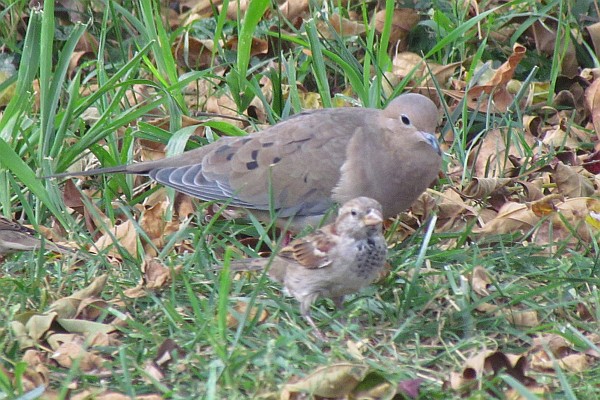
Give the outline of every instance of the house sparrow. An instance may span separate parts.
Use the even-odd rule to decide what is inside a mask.
[[[311,305],[320,297],[331,298],[338,309],[343,306],[344,296],[356,292],[372,283],[384,269],[387,252],[386,242],[382,232],[383,219],[381,206],[377,201],[367,197],[358,197],[343,204],[334,223],[327,225],[307,236],[293,241],[271,258],[237,260],[231,263],[231,270],[252,270],[268,268],[268,275],[274,280],[283,284],[287,291],[300,302],[300,312],[313,329],[319,339],[326,340],[325,336],[317,327],[310,315]]]
[[[29,251],[36,250],[42,247],[42,241],[36,237],[37,232],[14,221],[10,220],[0,216],[0,257],[4,256],[17,251]],[[47,240],[43,243],[45,248],[54,252],[69,254],[77,254],[76,250],[50,242],[52,241]]]
[[[80,172],[59,173],[53,177],[81,176],[108,173],[126,173],[147,175],[159,182],[191,196],[207,201],[219,201],[254,212],[260,219],[269,220],[271,210],[275,210],[280,218],[294,217],[290,229],[299,230],[308,225],[316,226],[334,203],[342,203],[359,196],[368,196],[378,201],[383,206],[383,218],[392,217],[403,211],[436,179],[442,162],[440,146],[432,133],[437,125],[438,110],[431,100],[419,94],[408,93],[397,97],[383,110],[349,107],[317,110],[300,113],[262,131],[243,137],[222,137],[214,143],[165,159]]]

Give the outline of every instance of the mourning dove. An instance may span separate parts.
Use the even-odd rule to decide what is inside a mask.
[[[29,251],[36,250],[42,247],[42,241],[36,237],[35,231],[20,224],[0,216],[0,257],[18,251]],[[54,252],[70,254],[77,254],[76,250],[47,241],[45,241],[43,247]]]
[[[438,110],[431,100],[419,94],[404,94],[393,100],[384,110],[351,107],[317,110],[300,113],[262,131],[243,137],[223,137],[211,144],[165,159],[80,172],[58,174],[53,177],[81,176],[108,173],[142,174],[186,194],[208,201],[220,201],[258,214],[259,218],[268,219],[270,210],[276,210],[278,217],[294,217],[294,225],[299,229],[306,225],[316,226],[332,204],[345,202],[359,196],[370,196],[382,204],[384,218],[392,217],[408,208],[413,202],[436,178],[441,165],[441,150],[433,133],[437,123]]]
[[[384,270],[387,248],[382,229],[383,218],[381,205],[376,201],[367,197],[358,197],[343,204],[334,223],[327,225],[307,236],[293,241],[271,258],[246,259],[234,261],[231,265],[231,270],[255,270],[267,267],[269,276],[274,280],[283,284],[287,291],[300,302],[301,313],[315,331],[317,337],[326,340],[310,316],[311,305],[320,297],[331,298],[338,308],[342,307],[345,296],[356,292],[372,283]]]

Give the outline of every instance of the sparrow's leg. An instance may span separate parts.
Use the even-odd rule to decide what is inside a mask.
[[[319,297],[319,293],[312,293],[311,295],[307,296],[301,301],[300,308],[301,313],[311,327],[313,328],[314,334],[318,339],[324,342],[328,342],[327,338],[318,328],[313,320],[310,315],[310,311],[311,307],[314,302]]]
[[[337,296],[339,297],[334,297],[331,299],[334,303],[335,306],[337,310],[341,310],[344,309],[344,296]]]

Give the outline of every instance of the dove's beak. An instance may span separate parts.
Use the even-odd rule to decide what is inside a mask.
[[[430,133],[424,132],[420,132],[422,136],[423,136],[425,140],[440,156],[442,155],[442,151],[441,149],[438,141],[434,135]]]
[[[381,214],[378,210],[371,209],[363,218],[363,223],[367,226],[373,226],[379,224],[383,222],[383,218]]]

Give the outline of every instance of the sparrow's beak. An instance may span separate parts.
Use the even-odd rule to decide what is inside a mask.
[[[381,213],[378,210],[372,209],[362,218],[363,223],[367,226],[371,226],[379,224],[383,222],[383,218]]]

